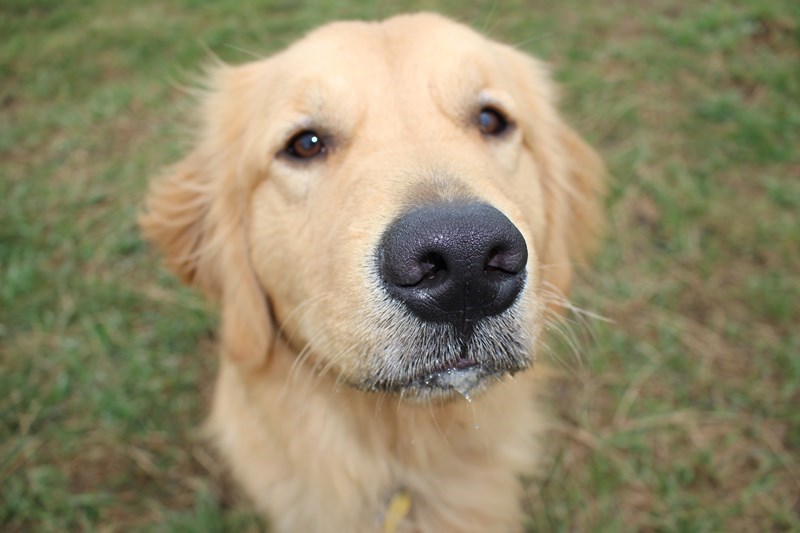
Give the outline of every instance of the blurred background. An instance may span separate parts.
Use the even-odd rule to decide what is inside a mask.
[[[550,62],[562,89],[562,112],[601,153],[613,176],[607,201],[608,229],[603,249],[575,287],[574,302],[582,309],[551,334],[541,363],[554,370],[554,379],[542,390],[553,416],[542,470],[528,482],[528,528],[537,531],[787,531],[800,529],[800,2],[794,0],[528,1],[481,2],[439,1],[177,1],[1,0],[0,5],[0,515],[0,531],[264,530],[199,435],[216,367],[214,309],[195,292],[179,287],[141,238],[134,221],[148,180],[184,151],[191,99],[186,90],[214,54],[235,64],[278,50],[321,22],[342,18],[382,18],[397,12],[425,9],[442,12]]]

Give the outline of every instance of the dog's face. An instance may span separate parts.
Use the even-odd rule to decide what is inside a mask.
[[[594,155],[557,116],[546,70],[534,60],[436,15],[401,16],[381,23],[337,23],[321,28],[285,51],[262,61],[217,69],[205,105],[205,120],[196,149],[152,192],[143,225],[181,275],[222,298],[223,350],[246,366],[262,363],[277,330],[302,358],[354,388],[398,393],[414,399],[444,398],[457,393],[473,393],[504,375],[530,367],[550,290],[568,291],[572,260],[579,256],[591,231],[601,168]]]

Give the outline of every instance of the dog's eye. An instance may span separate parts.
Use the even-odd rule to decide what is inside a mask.
[[[491,107],[484,107],[480,112],[478,116],[478,127],[481,133],[494,136],[502,134],[508,127],[509,123],[505,116],[499,111]]]
[[[287,144],[285,151],[290,156],[299,159],[309,159],[320,155],[325,152],[326,147],[321,138],[316,132],[307,130],[298,133],[291,138]]]

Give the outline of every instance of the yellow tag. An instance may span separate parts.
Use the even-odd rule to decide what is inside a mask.
[[[386,511],[383,522],[383,533],[394,533],[402,521],[408,514],[411,508],[412,502],[410,494],[405,490],[401,489],[392,496]]]

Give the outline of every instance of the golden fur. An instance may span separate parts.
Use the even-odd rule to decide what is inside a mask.
[[[595,154],[559,117],[548,71],[541,62],[435,14],[397,16],[379,23],[341,22],[326,25],[273,57],[239,66],[218,65],[210,75],[194,150],[152,186],[140,224],[177,274],[221,302],[221,366],[209,424],[214,439],[237,479],[277,531],[379,531],[392,495],[403,489],[412,499],[411,511],[400,523],[398,531],[506,531],[521,528],[520,474],[530,470],[536,458],[535,436],[542,424],[534,403],[534,372],[507,375],[472,399],[451,396],[430,400],[358,389],[356,385],[390,357],[380,351],[386,343],[398,343],[418,325],[383,298],[368,260],[386,227],[412,203],[455,198],[464,192],[501,210],[521,232],[528,246],[527,283],[514,311],[521,319],[531,358],[540,338],[549,292],[568,293],[574,263],[585,254],[598,227],[602,166]],[[321,161],[298,162],[286,157],[283,147],[296,132],[310,128],[325,132],[329,150]],[[515,128],[502,139],[485,139],[474,126],[474,115],[486,101],[505,110]]]

